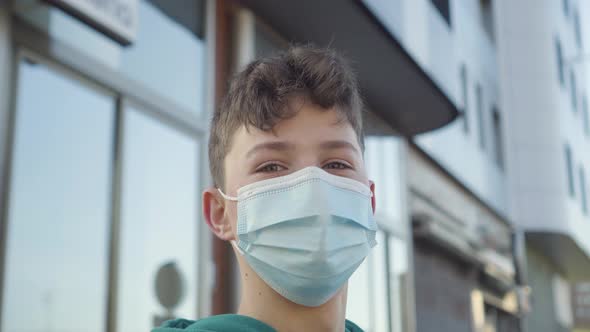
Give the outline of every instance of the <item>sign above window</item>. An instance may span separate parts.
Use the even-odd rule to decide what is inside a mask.
[[[57,7],[119,43],[123,45],[129,45],[135,40],[138,22],[138,0],[44,0],[48,3]]]

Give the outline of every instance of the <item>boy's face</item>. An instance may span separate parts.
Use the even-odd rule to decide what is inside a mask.
[[[299,112],[293,117],[283,120],[276,124],[272,131],[262,131],[253,127],[247,128],[241,127],[234,134],[232,147],[225,159],[225,193],[235,197],[239,188],[245,185],[262,180],[286,175],[309,166],[316,166],[332,174],[353,179],[370,186],[373,192],[373,184],[367,177],[361,149],[355,132],[350,124],[334,109],[324,110],[310,103],[306,103],[301,106]],[[214,230],[217,235],[226,240],[236,239],[237,206],[236,202],[224,201],[223,213],[224,226],[229,225],[229,229],[222,231],[223,235]]]

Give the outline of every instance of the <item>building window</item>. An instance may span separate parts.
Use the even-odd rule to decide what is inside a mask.
[[[132,106],[126,109],[124,124],[122,182],[120,257],[118,278],[119,292],[118,296],[117,331],[146,332],[170,318],[192,316],[197,310],[197,297],[199,292],[195,267],[198,263],[198,219],[196,202],[199,196],[197,188],[199,169],[199,143],[195,139],[144,114],[144,108]],[[164,286],[157,280],[166,280]]]
[[[579,12],[577,9],[574,14],[574,29],[575,37],[578,48],[582,48],[582,41],[581,28],[580,21]]]
[[[572,197],[576,196],[575,195],[575,188],[574,181],[572,153],[570,148],[569,145],[566,145],[565,148],[566,168],[568,185],[569,195]]]
[[[579,172],[580,190],[582,205],[582,209],[585,215],[589,214],[588,213],[588,205],[586,187],[586,181],[584,168],[580,165]]]
[[[17,68],[19,76],[16,99],[16,121],[9,208],[4,289],[1,331],[77,331],[100,332],[106,330],[104,319],[106,315],[108,262],[109,225],[111,209],[111,187],[115,114],[115,97],[70,75],[27,59],[19,63]]]
[[[409,227],[408,222],[403,205],[405,192],[403,187],[405,172],[402,166],[402,142],[396,137],[384,135],[380,136],[367,136],[366,141],[365,157],[368,176],[382,184],[376,191],[376,205],[381,207],[376,218],[377,223],[381,225],[388,225],[387,230],[378,230],[375,240],[379,243],[351,277],[349,281],[346,316],[357,324],[365,331],[382,332],[399,332],[408,331],[414,314],[410,301],[411,287],[410,282],[413,278],[410,262],[409,244],[403,235]],[[371,127],[372,123],[367,123],[367,127]]]
[[[376,236],[379,246],[375,248],[350,278],[349,283],[346,312],[346,316],[357,324],[365,331],[386,332],[386,331],[401,332],[408,330],[408,321],[407,308],[405,302],[408,296],[407,292],[409,271],[407,257],[408,253],[406,241],[380,230]]]
[[[575,113],[577,110],[577,90],[576,79],[575,74],[573,70],[570,70],[570,88],[572,108]]]
[[[493,9],[492,0],[480,0],[480,7],[483,26],[484,30],[488,35],[491,41],[495,42],[494,22]]]
[[[556,38],[555,41],[555,45],[557,61],[558,76],[560,84],[563,88],[565,85],[565,77],[563,59],[563,51],[560,40]]]
[[[467,70],[465,64],[462,64],[460,72],[461,88],[463,107],[462,111],[463,119],[463,129],[465,133],[469,133],[469,108],[468,93]]]
[[[481,85],[478,83],[476,87],[476,96],[477,108],[478,120],[479,140],[479,144],[482,149],[485,149],[486,145],[485,138],[485,120],[484,111],[483,94]]]
[[[431,0],[431,1],[438,11],[442,16],[445,20],[449,26],[451,26],[450,9],[449,4],[449,0]]]
[[[504,169],[503,137],[500,113],[496,107],[494,107],[493,112],[493,128],[494,138],[495,158],[496,162],[500,169]]]
[[[53,7],[44,5],[47,1],[36,1],[31,4],[25,1],[16,1],[23,7],[17,13],[40,29],[46,30],[49,35],[75,49],[115,71],[124,75],[141,87],[150,89],[153,94],[166,99],[190,114],[199,115],[203,112],[205,86],[208,83],[204,81],[206,70],[205,66],[206,50],[204,35],[204,24],[205,0],[183,1],[146,0],[137,2],[139,23],[137,28],[135,41],[131,45],[124,47],[98,33],[89,26]],[[91,1],[96,4],[97,8],[117,8],[114,1],[100,1]]]
[[[586,136],[590,136],[590,117],[588,107],[588,103],[587,98],[588,97],[584,96],[582,102],[582,112],[584,132]]]
[[[565,16],[567,17],[569,14],[569,9],[570,5],[569,0],[562,0],[563,10]]]
[[[555,314],[555,319],[559,325],[564,327],[568,326],[572,326],[573,322],[572,304],[571,297],[571,292],[570,285],[567,280],[560,275],[556,274],[552,277],[553,299],[553,311]]]

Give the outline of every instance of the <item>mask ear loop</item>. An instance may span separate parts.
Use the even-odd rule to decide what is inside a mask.
[[[233,197],[225,194],[220,188],[217,188],[218,191],[223,198],[227,200],[234,201],[238,201],[237,197]],[[241,255],[245,255],[244,254],[243,250],[239,247],[236,240],[230,240],[231,245],[235,247]],[[227,225],[224,225],[224,229],[225,227]]]
[[[238,201],[238,198],[237,197],[233,197],[225,194],[220,188],[217,188],[218,191],[224,199],[232,201]]]
[[[245,254],[243,250],[239,247],[236,240],[230,240],[231,245],[234,247],[235,247],[239,254],[243,256]]]

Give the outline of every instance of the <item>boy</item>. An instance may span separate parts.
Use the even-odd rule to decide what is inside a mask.
[[[374,184],[367,177],[362,154],[363,144],[361,113],[363,106],[355,76],[343,59],[332,50],[303,47],[293,47],[284,53],[255,61],[234,78],[222,105],[213,117],[209,145],[210,167],[215,187],[206,189],[202,196],[205,220],[213,233],[222,240],[231,241],[239,264],[242,286],[241,302],[237,314],[215,316],[194,321],[180,319],[169,321],[152,332],[205,331],[269,331],[362,331],[355,324],[345,319],[347,291],[347,281],[375,244],[376,227],[373,217],[375,207]]]

